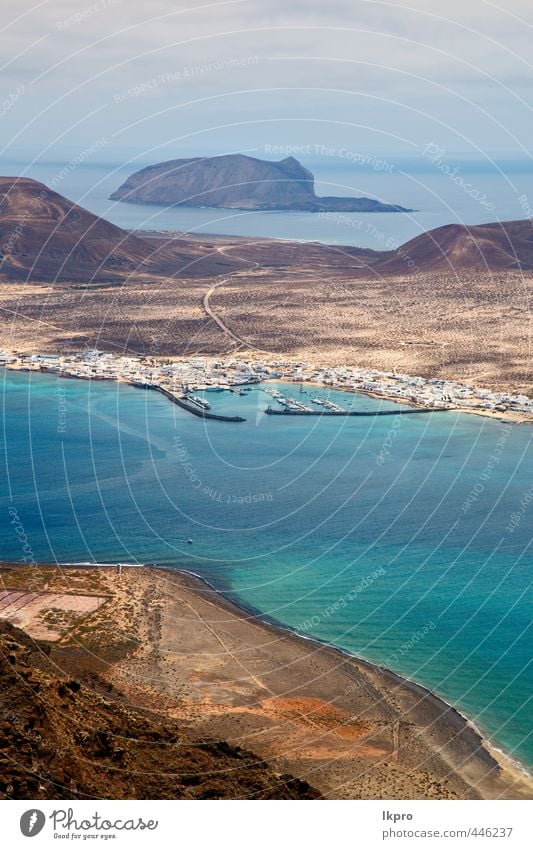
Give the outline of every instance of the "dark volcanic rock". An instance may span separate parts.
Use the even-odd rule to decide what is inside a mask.
[[[258,757],[224,741],[190,742],[179,722],[138,710],[101,696],[77,681],[59,675],[55,664],[47,659],[47,647],[31,640],[25,633],[5,622],[0,622],[0,799],[77,799],[82,798],[125,799],[320,799],[320,794],[304,781],[285,774],[276,773]]]
[[[332,197],[319,198],[314,193],[314,175],[291,156],[277,163],[239,154],[211,157],[174,160],[147,167],[131,175],[119,189],[111,195],[111,199],[131,202],[196,207],[211,207],[256,210],[287,210],[317,212],[321,211],[404,212],[411,211],[399,206],[384,204],[368,198]]]

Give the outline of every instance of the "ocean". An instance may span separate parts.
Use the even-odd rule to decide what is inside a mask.
[[[466,714],[494,744],[529,767],[533,767],[533,743],[530,726],[533,674],[531,659],[532,428],[451,412],[422,415],[349,418],[270,417],[263,413],[270,399],[259,386],[242,397],[227,393],[208,393],[214,411],[243,414],[247,421],[239,424],[199,420],[172,404],[159,394],[116,383],[69,380],[50,375],[4,371],[1,375],[3,413],[0,506],[1,558],[12,561],[153,563],[183,567],[198,574],[239,603],[301,633],[331,643],[424,684]],[[331,398],[369,411],[391,407],[391,402],[334,392]],[[297,385],[284,391],[299,396]]]
[[[527,218],[533,214],[533,164],[529,161],[504,161],[495,162],[466,160],[430,151],[428,155],[415,158],[373,157],[369,155],[366,163],[337,156],[300,157],[302,164],[315,174],[317,195],[367,196],[413,209],[413,213],[345,213],[333,214],[286,212],[249,212],[215,209],[171,209],[109,201],[109,195],[133,172],[150,163],[133,160],[129,166],[118,162],[97,162],[88,154],[79,165],[76,160],[27,162],[0,158],[0,173],[9,176],[27,176],[43,182],[93,212],[124,228],[134,230],[163,230],[323,242],[385,250],[399,246],[422,232],[450,223],[474,224]],[[253,154],[263,158],[281,159],[259,151]]]

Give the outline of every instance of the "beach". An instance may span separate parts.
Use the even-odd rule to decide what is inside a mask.
[[[276,772],[287,772],[304,780],[329,799],[447,799],[524,799],[533,796],[533,783],[527,774],[490,746],[460,713],[426,689],[390,671],[264,621],[230,601],[194,575],[174,569],[137,566],[75,567],[4,565],[1,571],[3,587],[70,595],[97,596],[106,602],[65,623],[62,635],[47,642],[56,667],[110,698],[181,722],[189,740],[222,739],[262,757]],[[17,625],[16,611],[9,619]]]

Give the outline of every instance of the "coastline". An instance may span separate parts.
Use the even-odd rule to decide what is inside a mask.
[[[301,640],[310,641],[313,645],[332,652],[337,653],[366,667],[375,674],[395,685],[410,690],[415,694],[419,693],[424,700],[435,700],[435,707],[437,711],[457,714],[456,723],[463,723],[470,727],[487,753],[506,770],[516,769],[528,782],[533,777],[526,767],[503,750],[492,744],[467,716],[462,715],[454,705],[447,702],[443,697],[433,693],[421,684],[403,677],[398,673],[351,654],[333,645],[320,641],[319,639],[300,634],[287,626],[263,616],[260,611],[249,609],[209,585],[207,581],[194,573],[177,567],[150,566],[151,569],[177,571],[205,584],[209,591],[215,594],[220,605],[223,601],[229,605],[233,605],[240,615],[250,616],[266,627],[271,626],[276,633],[282,630]],[[340,391],[359,392],[377,397],[382,397],[364,390],[344,388]],[[335,387],[301,381],[306,385],[317,385],[337,391]],[[64,568],[82,568],[82,564],[64,564]],[[145,568],[147,564],[136,566],[132,564],[122,564],[127,568]],[[295,381],[277,380],[288,385],[296,385]],[[403,403],[397,397],[387,399],[395,403]],[[84,566],[89,569],[97,564],[88,563]],[[475,751],[476,741],[475,736],[471,741]],[[48,568],[53,568],[53,564],[43,564]],[[85,379],[81,376],[76,375],[71,378]],[[111,564],[100,564],[111,569]]]
[[[283,383],[293,386],[300,383],[305,386],[315,387],[324,390],[329,390],[335,392],[344,392],[363,395],[378,400],[384,400],[392,403],[405,405],[417,409],[427,409],[424,405],[407,398],[401,398],[397,396],[366,389],[343,386],[331,386],[327,384],[304,380],[300,381],[272,378],[261,382],[268,383],[272,382]],[[514,411],[498,411],[481,408],[477,409],[456,405],[446,408],[446,412],[476,415],[505,423],[516,424],[533,424],[533,416],[526,413]]]
[[[273,693],[280,702],[294,691],[302,695],[301,703],[323,701],[337,727],[334,749],[328,736],[328,753],[342,766],[359,752],[379,751],[378,761],[363,757],[364,777],[376,775],[379,788],[390,769],[408,768],[415,775],[418,764],[426,765],[449,781],[457,798],[498,798],[533,798],[533,777],[525,766],[488,741],[470,719],[430,689],[389,669],[307,635],[303,635],[220,592],[205,579],[190,570],[174,566],[123,564],[118,576],[116,564],[67,564],[37,564],[47,580],[54,573],[72,586],[83,577],[110,580],[129,600],[143,583],[150,587],[149,602],[142,614],[149,626],[132,655],[107,668],[106,678],[140,706],[166,710],[169,716],[185,718],[197,729],[198,736],[223,733],[229,738],[238,730],[236,742],[246,748],[257,742],[257,733],[271,733],[267,722],[266,731],[257,732],[258,716],[265,722],[256,688],[264,686],[264,675],[251,664],[250,653],[256,640],[260,651],[262,671],[267,648],[275,667],[268,681],[281,677],[281,693],[272,686],[267,694],[270,711]],[[229,631],[234,628],[246,647],[241,654],[247,661],[225,679],[221,701],[212,678],[213,650],[205,647],[198,633],[199,622],[205,622],[205,608],[209,613],[208,628],[224,646]],[[197,651],[208,663],[201,675],[194,666],[193,686],[201,692],[200,702],[184,706],[181,699],[170,698],[176,679],[182,683],[183,670]],[[344,738],[354,718],[352,699],[359,700],[365,725],[376,722],[372,746],[364,733],[346,748],[338,738]],[[188,634],[176,607],[176,595],[185,595],[184,604],[195,609],[194,629]],[[161,637],[179,626],[177,668],[161,667],[174,654]],[[328,795],[329,773],[318,756],[319,789]],[[253,679],[252,691],[243,698],[243,670]],[[299,760],[290,752],[282,763],[298,773]],[[158,634],[154,645],[152,604],[157,597]],[[313,751],[323,743],[324,729],[313,729]],[[13,575],[29,569],[21,564],[0,564],[3,573],[11,567]],[[393,730],[396,741],[389,753],[387,741]],[[259,745],[258,754],[263,758],[270,753]],[[115,611],[106,610],[115,628]],[[236,711],[243,725],[233,726]],[[158,659],[156,673],[153,668],[154,651]],[[303,760],[305,770],[309,769],[308,759]],[[309,716],[318,715],[314,706]],[[205,703],[205,689],[211,694]]]
[[[479,739],[480,744],[494,760],[512,770],[517,770],[520,775],[531,782],[533,791],[533,770],[529,769],[517,759],[513,757],[502,748],[493,744],[479,727],[455,705],[423,684],[407,677],[387,667],[350,652],[315,636],[305,635],[275,619],[263,614],[257,609],[235,600],[215,587],[199,574],[181,567],[167,566],[157,566],[152,568],[177,571],[190,577],[216,595],[220,604],[224,604],[234,609],[241,615],[249,616],[276,631],[285,631],[298,639],[308,641],[322,649],[326,649],[343,657],[357,662],[394,683],[410,690],[416,694],[421,693],[423,697],[433,700],[438,708],[445,711],[452,711],[459,723],[465,723]]]
[[[344,392],[352,394],[360,394],[378,400],[411,407],[418,410],[433,411],[434,407],[413,399],[371,389],[341,385],[332,385],[299,378],[293,378],[286,375],[280,377],[273,377],[265,376],[260,383],[278,382],[291,386],[299,384],[328,390],[334,392]],[[59,378],[72,379],[121,382],[134,387],[138,387],[140,382],[124,375],[112,376],[76,373],[70,371],[58,372],[55,367],[46,367],[42,363],[38,366],[29,366],[25,363],[4,362],[0,364],[7,370],[17,372],[30,372],[54,375]],[[533,414],[515,410],[500,410],[479,406],[466,406],[452,402],[448,406],[437,409],[440,411],[475,415],[510,424],[533,424]],[[169,389],[162,384],[154,383],[144,387],[167,394]],[[176,363],[187,362],[183,357],[175,357],[172,361]],[[198,388],[202,391],[201,380]]]

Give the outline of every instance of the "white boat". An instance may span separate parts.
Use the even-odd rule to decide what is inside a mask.
[[[190,394],[185,395],[185,400],[197,406],[202,409],[206,410],[210,409],[211,406],[208,401],[198,396]]]

